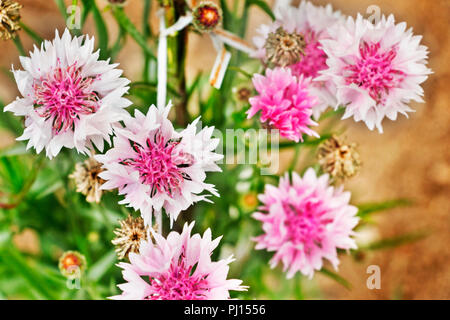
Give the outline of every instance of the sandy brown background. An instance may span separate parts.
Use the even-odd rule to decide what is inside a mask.
[[[407,197],[416,201],[413,207],[392,210],[377,216],[377,226],[364,232],[369,239],[388,237],[415,230],[425,230],[431,232],[428,237],[417,242],[393,249],[373,252],[358,263],[348,256],[341,261],[340,273],[352,283],[354,289],[350,291],[319,275],[318,280],[326,298],[341,299],[450,299],[450,204],[449,200],[450,176],[449,122],[450,118],[450,52],[449,33],[450,0],[399,0],[393,1],[355,0],[312,1],[317,4],[331,3],[345,14],[354,15],[358,12],[365,14],[369,5],[378,5],[385,14],[393,13],[398,21],[405,21],[413,28],[415,33],[423,35],[423,43],[430,48],[429,67],[435,72],[424,85],[426,104],[412,104],[417,112],[410,115],[409,119],[402,117],[395,122],[387,121],[383,123],[385,134],[370,131],[362,124],[355,124],[350,119],[346,121],[348,138],[358,143],[363,163],[361,173],[346,185],[352,191],[355,203]],[[24,6],[22,12],[23,20],[45,38],[53,38],[55,28],[63,29],[65,24],[52,0],[19,0]],[[214,57],[209,54],[211,45],[208,39],[193,36],[190,43],[189,68],[188,73],[192,75],[199,69],[207,70],[212,66]],[[119,56],[119,62],[129,78],[138,77],[141,72],[141,54],[138,46],[129,38],[126,48]],[[0,41],[0,66],[10,69],[11,64],[18,66],[17,53],[13,43]],[[366,267],[373,264],[381,267],[381,290],[369,290],[366,286]],[[7,103],[18,95],[15,85],[2,73],[0,77],[0,98]],[[140,27],[142,0],[130,0],[126,10],[133,21]],[[260,23],[269,21],[259,10],[253,10],[248,39],[255,34],[254,28]],[[111,39],[115,40],[116,26],[110,14],[106,13],[108,25],[112,33]],[[0,148],[11,143],[14,138],[0,132]],[[95,29],[90,19],[85,31],[93,35]],[[22,35],[26,49],[31,49],[31,40]],[[105,1],[98,1],[100,6],[104,7]],[[203,50],[196,49],[200,43]]]

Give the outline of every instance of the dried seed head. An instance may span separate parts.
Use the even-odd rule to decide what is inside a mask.
[[[111,242],[116,246],[116,251],[119,259],[123,259],[128,256],[130,252],[138,253],[139,251],[140,244],[142,240],[147,240],[147,235],[148,227],[145,226],[142,217],[133,218],[130,214],[125,220],[119,220],[120,228],[115,228],[114,232],[116,236]]]
[[[245,86],[243,86],[238,89],[236,93],[237,99],[241,102],[248,102],[250,97],[251,97],[252,93],[251,89]]]
[[[201,1],[193,10],[193,24],[196,29],[201,32],[208,32],[212,31],[221,23],[222,19],[222,12],[219,6],[212,2],[208,1]]]
[[[269,34],[264,47],[266,51],[266,59],[268,63],[277,66],[285,67],[299,62],[304,54],[304,49],[306,44],[302,35],[297,33],[289,33],[280,26],[276,31]]]
[[[354,143],[348,144],[334,135],[330,139],[326,140],[323,144],[319,146],[318,153],[318,160],[321,167],[324,172],[328,173],[335,182],[343,182],[344,180],[353,176],[359,171],[360,163],[360,159]]]
[[[59,260],[59,268],[61,273],[66,277],[70,279],[80,278],[82,273],[86,268],[87,264],[84,255],[76,251],[65,251]]]
[[[15,37],[17,31],[20,30],[20,13],[19,11],[22,7],[22,5],[16,2],[9,0],[0,0],[0,37],[4,40],[8,40]]]
[[[100,188],[105,181],[98,176],[103,171],[104,171],[101,167],[102,164],[97,161],[93,158],[89,158],[89,159],[81,163],[77,163],[75,167],[75,171],[68,177],[71,178],[75,181],[76,187],[76,191],[81,193],[86,196],[86,201],[99,203],[103,192]]]

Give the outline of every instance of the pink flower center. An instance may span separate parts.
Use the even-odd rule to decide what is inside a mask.
[[[194,158],[191,154],[183,152],[180,148],[176,148],[182,139],[175,140],[173,139],[167,140],[162,136],[160,132],[157,132],[153,139],[148,138],[144,147],[136,142],[130,141],[132,147],[136,153],[136,156],[121,161],[122,164],[134,167],[139,172],[142,183],[152,186],[150,197],[152,197],[158,192],[167,194],[172,198],[175,192],[180,192],[184,180],[192,180],[190,176],[182,170],[193,165]]]
[[[327,57],[326,53],[320,48],[320,44],[318,40],[318,37],[314,31],[308,30],[303,34],[306,45],[304,49],[304,54],[302,58],[299,62],[295,64],[290,66],[293,74],[297,76],[302,75],[306,77],[310,77],[314,78],[317,77],[319,71],[326,69],[327,67],[326,61]]]
[[[76,123],[80,118],[80,115],[85,115],[95,113],[99,108],[99,98],[97,93],[91,89],[94,78],[90,77],[83,78],[80,68],[76,67],[76,63],[64,69],[59,66],[45,78],[41,77],[40,81],[35,81],[33,84],[35,98],[34,103],[36,112],[39,116],[51,121],[53,129],[55,134],[71,129],[73,130]]]
[[[349,84],[353,83],[369,91],[370,96],[379,104],[383,104],[390,89],[396,87],[405,78],[405,73],[394,68],[393,61],[396,56],[397,52],[396,48],[392,48],[385,52],[381,52],[380,47],[380,43],[364,43],[360,48],[360,57],[355,64],[345,67],[346,72],[346,83]]]
[[[152,288],[152,294],[147,299],[154,300],[205,300],[205,294],[208,289],[208,282],[205,277],[192,275],[192,266],[188,267],[185,266],[185,258],[182,256],[177,263],[172,263],[171,267],[166,273],[154,278],[150,278],[150,284]]]
[[[326,230],[326,225],[332,221],[324,217],[325,211],[319,209],[320,203],[307,202],[298,207],[295,206],[290,203],[283,202],[283,205],[286,215],[285,225],[288,231],[288,235],[289,241],[291,241],[295,244],[303,244],[307,255],[315,247],[320,247]]]

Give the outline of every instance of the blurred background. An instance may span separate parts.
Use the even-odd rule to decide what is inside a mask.
[[[424,84],[426,104],[413,104],[412,108],[416,110],[408,119],[401,117],[395,122],[387,121],[383,122],[384,134],[369,131],[364,124],[346,120],[348,139],[357,142],[363,164],[359,175],[346,183],[346,188],[352,191],[352,200],[357,203],[381,201],[387,199],[407,198],[415,202],[413,206],[389,210],[374,217],[376,224],[363,230],[360,236],[372,239],[390,237],[416,230],[426,231],[428,236],[416,242],[393,248],[368,252],[356,260],[347,255],[342,257],[339,273],[353,285],[350,290],[317,273],[316,280],[324,298],[333,299],[450,299],[450,150],[449,146],[450,128],[450,22],[450,0],[416,0],[379,1],[373,0],[329,0],[311,2],[318,5],[332,4],[334,8],[345,14],[355,16],[358,12],[368,17],[367,9],[374,5],[378,6],[383,14],[394,14],[397,21],[406,21],[416,34],[423,35],[423,44],[429,47],[429,66],[434,72]],[[22,20],[44,38],[50,39],[54,37],[55,28],[62,30],[66,24],[53,0],[18,0],[23,6],[21,12]],[[214,61],[212,46],[209,38],[190,34],[187,76],[192,78],[200,70],[210,70]],[[142,56],[138,45],[129,39],[117,59],[129,79],[142,73]],[[15,235],[14,244],[23,252],[29,254],[40,254],[39,235],[31,229],[26,229]],[[1,41],[0,60],[1,68],[19,67],[18,53],[12,41]],[[0,99],[7,104],[18,95],[16,86],[3,71],[0,75]],[[381,269],[381,290],[369,290],[366,285],[367,276],[366,270],[369,265],[378,265]],[[139,25],[142,12],[142,0],[129,0],[125,10],[132,21]],[[270,21],[267,16],[256,8],[251,11],[248,35],[250,41],[258,24]],[[0,150],[14,143],[15,137],[5,131],[0,131]],[[113,40],[117,31],[117,26],[110,14],[104,13],[105,18]],[[32,46],[32,40],[22,31],[21,37],[27,52]],[[95,34],[95,27],[90,15],[84,31],[91,34]],[[282,156],[286,164],[294,155],[286,151]],[[100,7],[104,7],[107,1],[97,1]],[[153,16],[152,25],[157,24]],[[0,281],[6,274],[0,274]]]

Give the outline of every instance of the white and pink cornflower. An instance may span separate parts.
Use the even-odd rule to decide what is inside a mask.
[[[25,116],[25,129],[22,136],[17,140],[28,140],[27,148],[34,147],[39,154],[45,147],[46,155],[50,158],[55,157],[63,147],[70,149],[74,148],[79,152],[85,154],[95,146],[102,152],[105,140],[110,144],[110,136],[113,132],[113,126],[126,117],[127,113],[125,109],[132,103],[122,96],[127,92],[129,80],[121,77],[122,71],[116,68],[118,64],[111,64],[107,61],[99,60],[99,51],[94,52],[94,38],[81,36],[72,38],[67,28],[61,38],[56,30],[55,39],[51,42],[45,40],[40,49],[36,47],[29,57],[19,57],[24,70],[13,70],[14,75],[21,97],[5,107],[5,111],[12,111],[16,116]]]
[[[112,299],[131,300],[222,300],[230,298],[229,290],[240,291],[248,289],[241,285],[242,281],[235,279],[227,279],[230,263],[234,260],[232,256],[226,259],[215,261],[210,260],[212,253],[219,243],[221,237],[211,240],[211,230],[207,229],[203,235],[197,234],[191,235],[194,223],[185,225],[181,234],[173,231],[165,238],[151,230],[154,242],[150,240],[141,242],[139,254],[133,253],[129,254],[130,263],[119,263],[118,266],[122,268],[123,277],[128,282],[118,285],[123,294],[111,297]]]
[[[310,2],[302,1],[298,7],[291,6],[291,0],[277,0],[274,9],[276,20],[270,24],[261,25],[258,29],[259,35],[255,36],[253,40],[257,50],[254,56],[262,60],[267,67],[280,66],[290,68],[294,76],[310,77],[314,80],[319,76],[319,72],[327,68],[327,55],[322,49],[320,40],[329,39],[328,28],[343,21],[343,16],[337,11],[333,11],[331,4],[324,7],[314,5]],[[332,81],[311,81],[311,91],[318,99],[318,104],[314,106],[313,111],[314,118],[318,119],[321,113],[327,108],[336,104],[335,91]]]
[[[247,112],[248,118],[252,117],[261,110],[260,119],[262,123],[266,123],[271,128],[278,129],[281,136],[294,141],[303,141],[303,134],[319,137],[317,133],[308,127],[317,125],[317,123],[311,119],[313,107],[317,104],[317,98],[311,94],[309,89],[310,79],[302,76],[298,77],[293,75],[290,69],[278,67],[274,69],[266,69],[265,76],[258,74],[253,75],[253,83],[258,95],[249,99],[251,107]]]
[[[256,249],[265,249],[276,252],[270,262],[271,267],[275,267],[281,261],[288,278],[292,278],[298,271],[306,276],[313,277],[314,271],[322,268],[325,258],[337,269],[339,262],[336,249],[356,249],[356,244],[352,237],[354,233],[353,229],[358,224],[357,208],[349,204],[350,193],[329,185],[329,178],[327,174],[317,177],[314,170],[310,168],[305,173],[303,177],[294,172],[290,181],[288,174],[281,178],[278,187],[266,185],[265,192],[258,197],[262,203],[260,211],[253,214],[254,218],[262,222],[264,233],[253,239],[257,242]]]
[[[422,102],[423,90],[420,85],[432,71],[426,67],[428,51],[427,46],[419,45],[422,37],[413,35],[412,29],[406,30],[406,22],[396,24],[392,14],[387,19],[384,15],[379,22],[374,25],[359,14],[356,20],[349,17],[346,22],[329,30],[336,38],[325,40],[321,42],[328,56],[327,63],[329,67],[319,78],[324,81],[332,81],[336,87],[337,105],[345,105],[345,112],[343,119],[353,117],[355,121],[363,121],[371,131],[376,127],[382,134],[382,120],[386,117],[391,120],[396,120],[398,113],[407,116],[407,112],[414,112],[408,105],[411,101]]]
[[[196,128],[199,118],[181,132],[177,132],[168,118],[170,106],[161,109],[151,106],[146,115],[137,110],[134,117],[130,117],[124,120],[125,128],[115,128],[116,135],[113,140],[114,146],[103,155],[97,155],[96,159],[103,164],[104,171],[99,176],[107,182],[102,185],[102,189],[113,189],[118,188],[118,192],[126,197],[119,203],[129,205],[136,210],[140,210],[146,225],[151,225],[152,216],[161,214],[163,208],[172,222],[177,219],[179,213],[194,203],[203,200],[208,201],[208,194],[201,194],[206,191],[218,197],[219,195],[213,185],[204,182],[208,171],[221,171],[216,162],[224,157],[214,152],[220,140],[212,137],[214,127],[206,127],[198,132]]]

